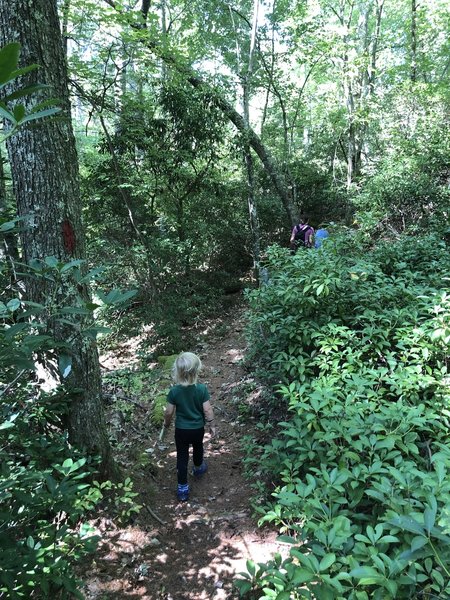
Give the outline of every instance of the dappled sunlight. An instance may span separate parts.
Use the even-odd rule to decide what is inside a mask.
[[[155,559],[156,561],[163,564],[167,563],[167,562],[169,558],[167,553],[162,553],[157,555],[156,554]]]
[[[148,338],[152,330],[152,326],[143,326],[140,334],[138,335],[121,339],[119,344],[112,350],[100,354],[100,364],[105,369],[110,370],[126,368],[128,369],[140,366],[142,359],[139,350],[142,342]],[[146,364],[148,369],[153,369],[157,367],[157,362]],[[146,350],[150,356],[155,349],[155,347],[150,347]]]
[[[232,348],[234,349],[231,349],[226,352],[226,356],[230,361],[232,363],[237,363],[243,360],[244,356],[244,353],[242,349]]]
[[[147,532],[135,527],[130,527],[124,530],[119,529],[108,538],[107,543],[108,552],[101,558],[106,561],[114,561],[121,557],[134,555],[142,549],[152,544],[152,538]]]
[[[138,502],[144,506],[132,527],[120,529],[107,519],[104,524],[104,541],[94,565],[87,577],[86,600],[103,600],[126,598],[140,598],[144,600],[227,600],[238,596],[232,582],[239,572],[246,571],[246,560],[261,562],[270,560],[275,552],[287,557],[289,547],[276,541],[276,534],[266,529],[258,530],[251,514],[249,499],[252,494],[249,483],[243,477],[241,437],[249,432],[249,422],[242,419],[241,408],[243,400],[248,407],[257,403],[261,393],[254,381],[245,375],[242,366],[244,352],[237,327],[232,335],[223,338],[203,356],[204,370],[202,380],[208,387],[216,416],[217,436],[212,440],[207,432],[204,440],[205,458],[210,469],[199,481],[189,475],[190,499],[180,504],[176,499],[176,453],[173,427],[169,430],[163,443],[150,439],[156,434],[150,430],[144,446],[156,468],[152,477],[145,476],[139,481],[140,495]],[[135,422],[128,438],[133,439],[137,431]]]

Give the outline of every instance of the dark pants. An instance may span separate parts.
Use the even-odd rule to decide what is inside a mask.
[[[203,447],[204,427],[197,429],[175,429],[175,438],[177,454],[177,475],[179,484],[187,484],[187,472],[189,457],[189,448],[192,443],[193,449],[193,461],[195,466],[198,467],[202,465],[203,459]]]

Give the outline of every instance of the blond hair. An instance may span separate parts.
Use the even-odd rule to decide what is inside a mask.
[[[200,358],[195,354],[191,352],[184,352],[179,355],[174,363],[173,372],[173,378],[176,383],[185,386],[195,384],[197,381],[198,375],[202,365]]]

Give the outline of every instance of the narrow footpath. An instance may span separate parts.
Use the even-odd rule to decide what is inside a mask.
[[[154,441],[154,452],[158,469],[138,486],[143,490],[139,502],[145,504],[135,524],[121,529],[106,520],[97,524],[104,538],[99,554],[89,572],[83,577],[85,582],[85,597],[90,600],[131,599],[154,600],[216,600],[231,599],[240,597],[232,584],[237,573],[244,571],[247,559],[257,562],[267,561],[276,552],[286,553],[286,546],[276,543],[276,534],[266,529],[260,531],[251,515],[250,500],[252,493],[249,482],[243,476],[241,437],[251,432],[252,422],[240,417],[239,405],[243,398],[250,402],[257,401],[257,393],[252,388],[241,365],[244,349],[240,312],[236,311],[234,319],[228,323],[226,333],[198,351],[204,363],[201,379],[209,388],[218,426],[217,440],[209,440],[209,435],[205,435],[205,456],[210,470],[198,482],[190,478],[191,492],[189,502],[179,503],[176,498],[176,456],[172,429],[162,444]]]

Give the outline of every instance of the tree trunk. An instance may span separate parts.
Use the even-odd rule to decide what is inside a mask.
[[[415,83],[417,79],[417,0],[411,0],[411,73],[410,77],[412,83]]]
[[[248,136],[243,134],[243,144],[244,162],[247,179],[247,202],[249,214],[249,219],[252,242],[253,266],[255,275],[259,280],[260,248],[260,234],[255,189],[254,167],[253,158],[250,145],[248,141]],[[246,131],[250,128],[250,103],[251,83],[253,72],[254,53],[258,22],[259,0],[254,0],[253,7],[253,19],[246,74],[242,78],[242,101],[243,115]],[[236,48],[238,68],[240,70],[240,62],[241,51],[239,46],[237,32],[236,34]]]
[[[16,41],[21,44],[21,66],[37,63],[41,68],[27,76],[27,85],[37,81],[50,85],[52,95],[63,109],[63,116],[57,119],[45,120],[31,126],[25,126],[15,135],[9,138],[7,146],[19,216],[26,218],[26,225],[21,235],[24,262],[52,256],[63,262],[85,258],[85,239],[82,225],[77,154],[70,116],[66,62],[58,17],[56,0],[0,0],[0,28],[1,44]],[[109,476],[114,470],[101,399],[101,380],[96,343],[75,334],[73,326],[50,323],[50,329],[54,339],[66,341],[72,337],[72,372],[63,382],[71,398],[68,418],[69,438],[72,443],[91,455],[101,455],[101,476]],[[66,298],[66,305],[78,305],[80,294],[88,300],[88,288],[74,289],[74,283],[67,282],[60,291]],[[41,280],[34,278],[27,285],[27,295],[31,300],[45,304],[46,290]],[[28,109],[35,105],[39,98],[28,99]],[[82,329],[83,323],[77,322]]]

